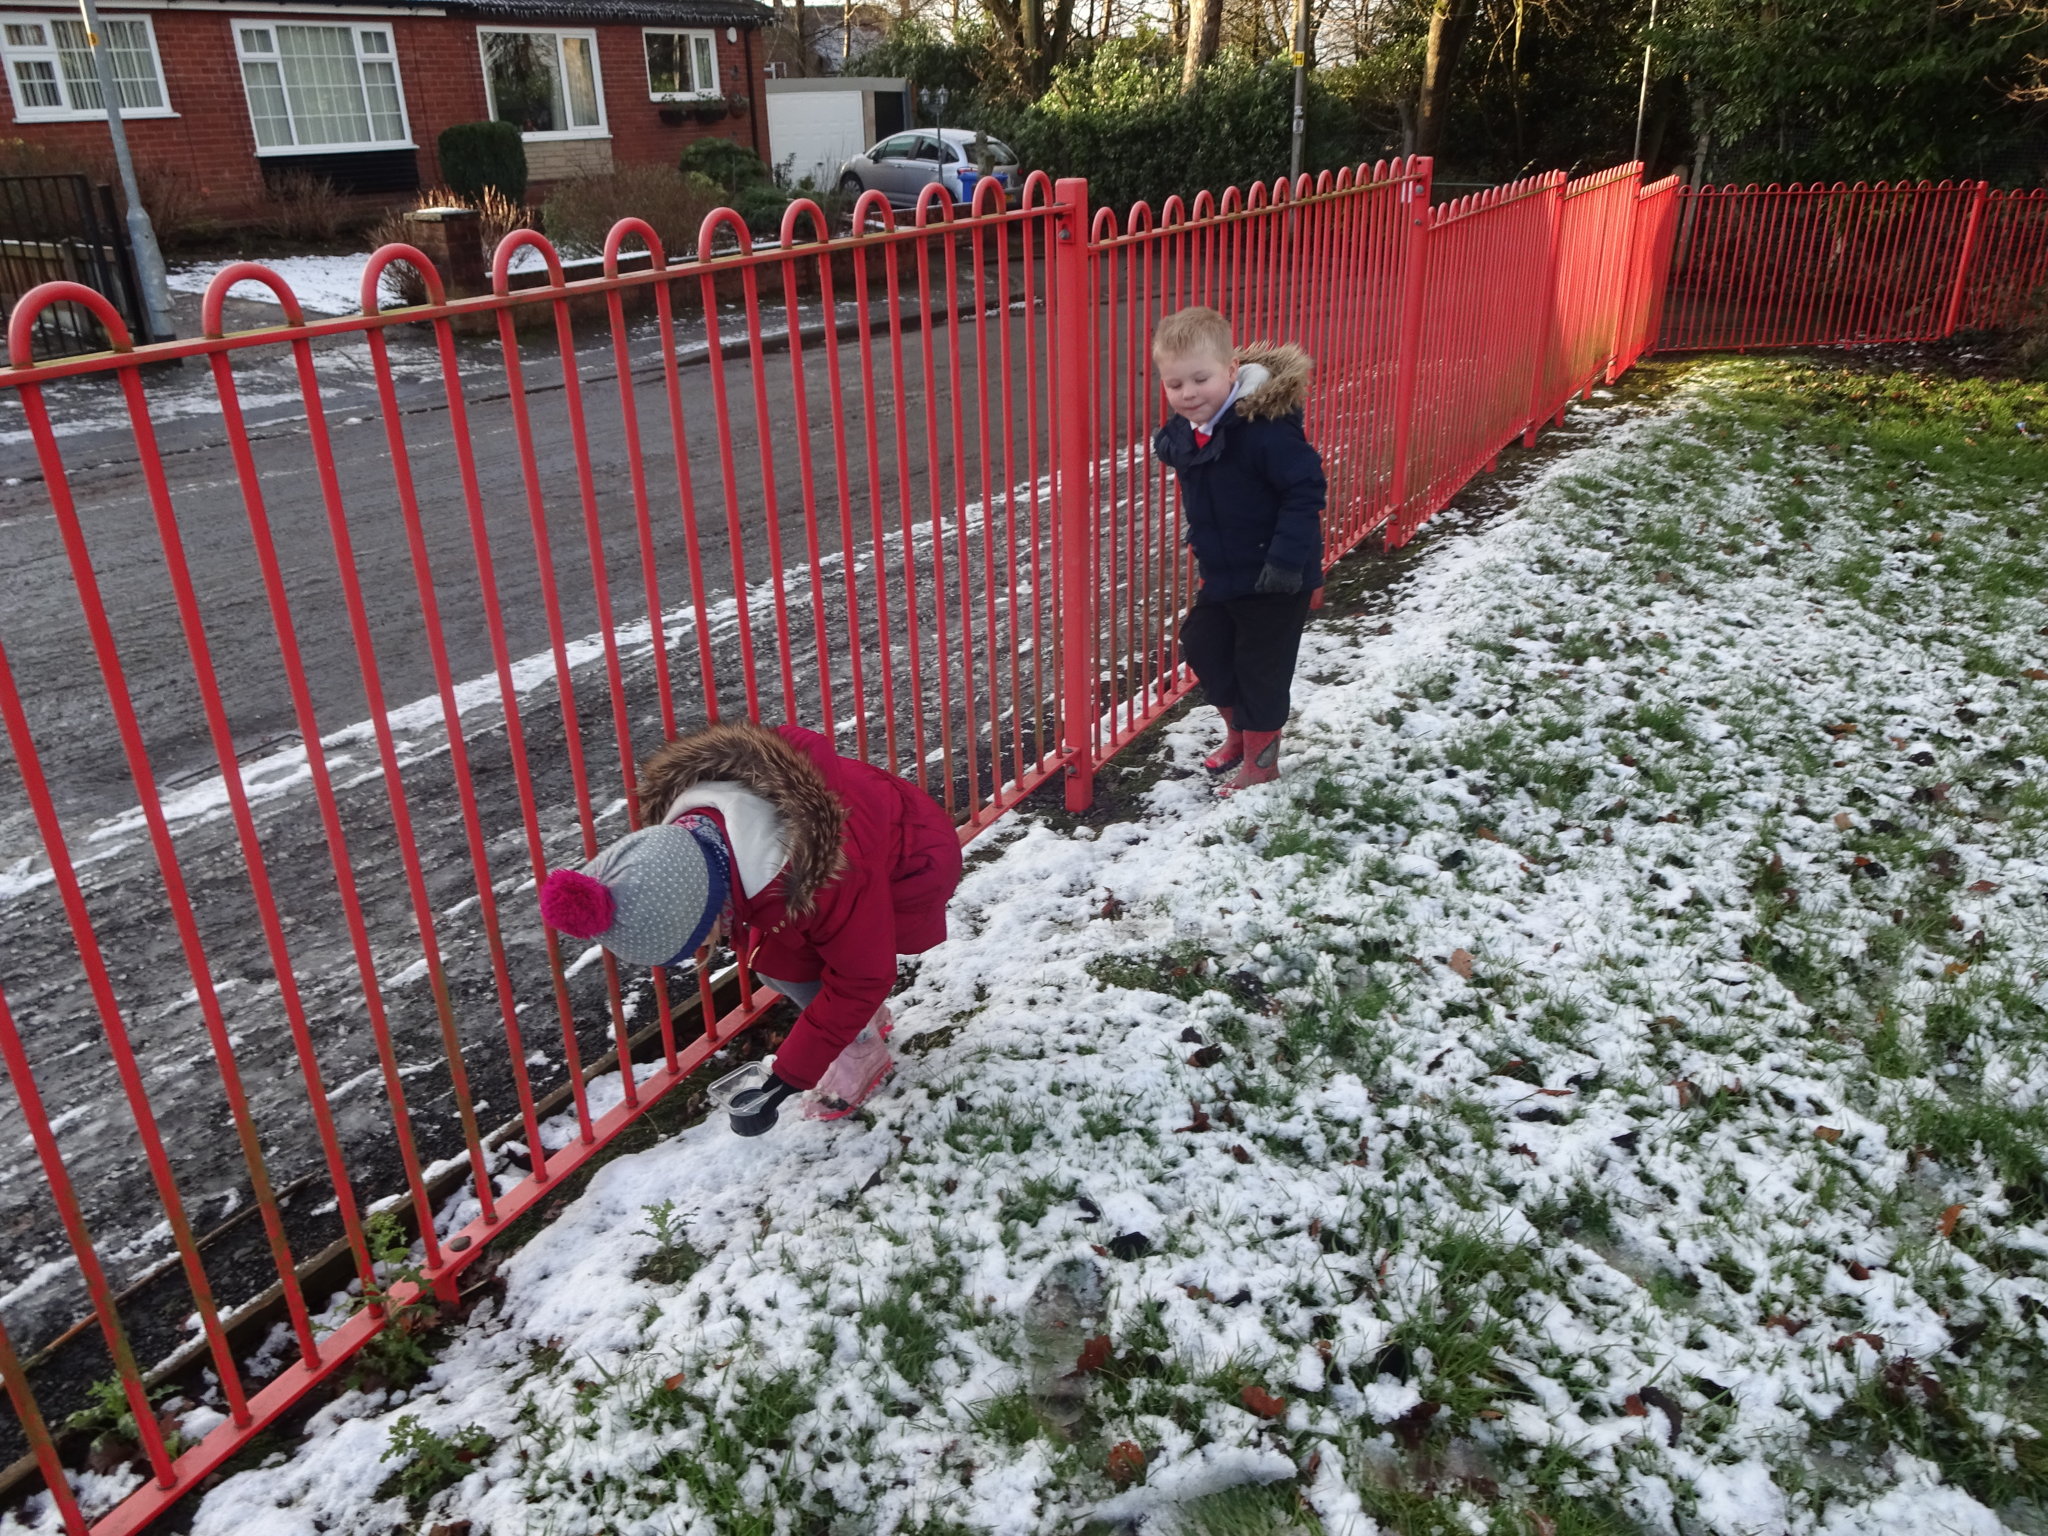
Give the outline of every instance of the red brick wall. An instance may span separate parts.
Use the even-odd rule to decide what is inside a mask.
[[[724,137],[747,145],[766,157],[765,133],[757,134],[757,115],[765,86],[752,76],[748,55],[749,31],[739,31],[739,42],[728,43],[724,26],[715,29],[721,92],[727,96],[748,95],[751,104],[747,115],[701,124],[687,117],[675,126],[660,121],[660,104],[649,100],[641,25],[609,25],[596,28],[608,123],[612,137],[614,162],[675,164],[686,145],[705,137]]]
[[[140,169],[177,169],[198,180],[208,210],[229,218],[261,202],[262,186],[226,14],[154,10],[150,13],[170,106],[178,117],[129,120],[126,126],[132,152]],[[75,158],[80,169],[111,168],[111,151],[104,121],[16,122],[11,90],[7,96],[8,137],[20,138],[59,159]],[[39,14],[65,14],[69,8],[55,0]],[[123,14],[111,7],[104,14]]]
[[[177,170],[197,180],[206,211],[228,221],[254,217],[263,207],[264,190],[227,13],[150,10],[173,118],[131,119],[127,126],[132,151],[141,170]],[[666,125],[648,94],[640,26],[597,26],[600,66],[615,163],[675,163],[686,144],[709,135],[730,138],[768,154],[754,35],[742,29],[735,44],[715,29],[723,93],[751,97],[750,111],[740,118]],[[476,21],[456,18],[366,17],[392,26],[422,185],[439,182],[436,136],[449,125],[485,118],[487,109]],[[53,157],[112,174],[106,127],[100,121],[17,122],[11,93],[6,95],[7,126],[0,134],[41,147]],[[52,0],[39,14],[67,13],[63,0]],[[319,19],[342,19],[321,5]],[[0,6],[0,16],[24,8]]]

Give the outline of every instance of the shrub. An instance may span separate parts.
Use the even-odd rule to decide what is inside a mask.
[[[469,198],[449,187],[421,190],[413,204],[390,209],[366,233],[373,250],[389,243],[417,244],[414,230],[404,216],[413,209],[461,207],[479,213],[480,236],[487,261],[496,246],[510,230],[532,226],[532,214],[525,206],[490,188],[479,198]],[[386,269],[380,286],[386,303],[397,305],[418,305],[428,301],[425,280],[408,264],[396,264]]]
[[[269,184],[266,213],[261,222],[264,230],[283,241],[326,242],[335,239],[346,217],[347,205],[331,180],[300,170],[290,170]]]
[[[516,124],[488,121],[452,125],[440,134],[437,142],[442,178],[466,198],[479,199],[492,188],[514,203],[523,201],[528,183],[528,172],[523,140]]]
[[[653,227],[671,261],[694,249],[704,216],[725,200],[719,187],[707,178],[657,165],[622,166],[611,172],[578,176],[555,184],[542,210],[544,227],[559,247],[591,254],[600,251],[611,228],[623,217],[639,217]]]
[[[1166,195],[1241,186],[1285,174],[1291,145],[1292,71],[1286,65],[1226,59],[1206,70],[1194,91],[1182,94],[1177,71],[1161,68],[1140,42],[1101,50],[1087,71],[1063,71],[1046,95],[1007,123],[993,120],[987,125],[1016,149],[1025,165],[1055,175],[1087,175],[1092,203],[1124,212],[1135,200],[1148,199],[1156,212]],[[1312,78],[1304,168],[1311,172],[1356,161],[1365,150],[1358,114]]]

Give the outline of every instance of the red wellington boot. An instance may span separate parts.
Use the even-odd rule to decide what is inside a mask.
[[[1239,772],[1221,792],[1226,796],[1236,791],[1276,780],[1279,776],[1279,760],[1281,732],[1246,731],[1244,735],[1244,758]]]
[[[1245,739],[1244,733],[1237,729],[1233,721],[1233,712],[1228,708],[1219,710],[1227,731],[1225,741],[1217,750],[1204,760],[1204,767],[1210,774],[1221,774],[1238,765],[1244,756]]]

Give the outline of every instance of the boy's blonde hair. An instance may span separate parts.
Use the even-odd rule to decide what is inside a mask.
[[[1152,352],[1155,360],[1184,357],[1207,352],[1226,363],[1233,361],[1235,350],[1230,322],[1215,309],[1204,306],[1191,306],[1166,315],[1155,329],[1152,340]]]

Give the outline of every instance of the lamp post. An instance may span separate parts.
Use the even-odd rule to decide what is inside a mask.
[[[126,221],[140,286],[142,307],[151,339],[170,340],[175,334],[170,295],[163,259],[149,218],[141,198],[123,123],[118,88],[109,53],[102,35],[97,0],[80,0],[87,39],[103,98],[112,143],[126,203]]]
[[[1641,161],[1643,130],[1651,65],[1652,43],[1646,39],[1639,94],[1638,114],[1636,122],[1634,148],[1632,159]],[[1657,0],[1651,0],[1648,28],[1654,29],[1656,22]]]
[[[1295,0],[1292,59],[1294,78],[1290,160],[1290,181],[1298,179],[1302,171],[1306,122],[1305,105],[1306,73],[1306,58],[1308,46],[1308,0]]]

